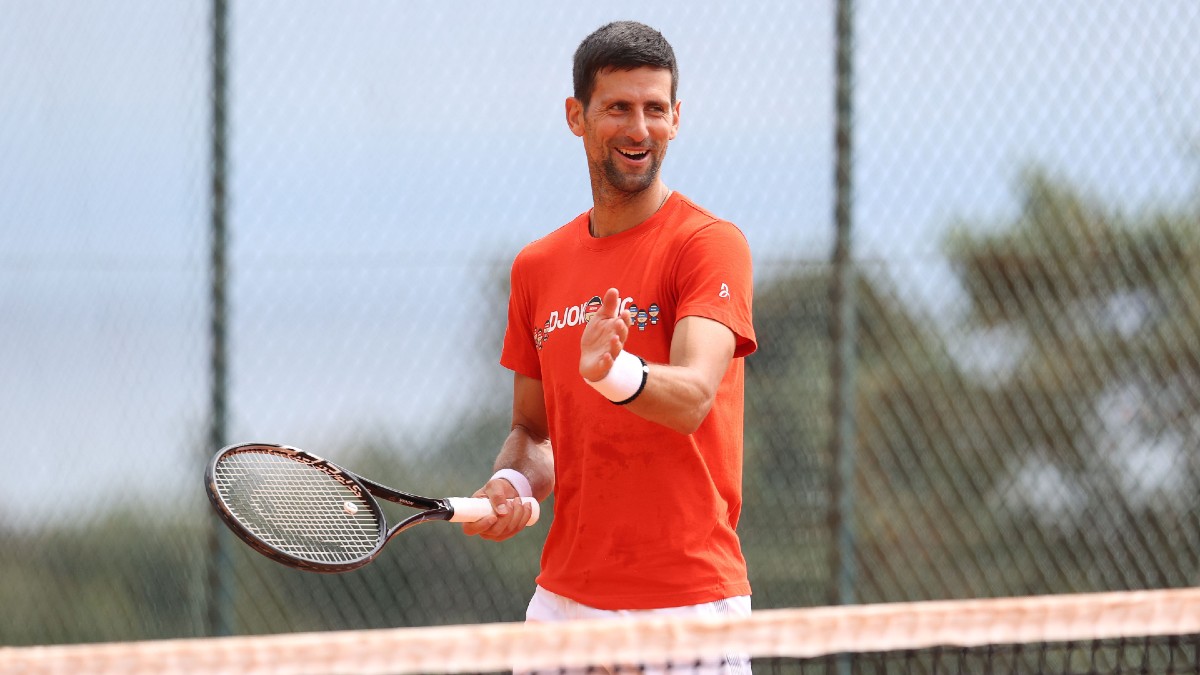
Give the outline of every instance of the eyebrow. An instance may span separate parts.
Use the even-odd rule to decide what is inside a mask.
[[[598,97],[593,100],[605,106],[610,106],[616,104],[638,105],[639,103],[633,99],[625,96],[622,96],[609,99]],[[652,97],[641,101],[639,105],[646,106],[660,106],[668,109],[671,105],[669,98],[662,98]]]

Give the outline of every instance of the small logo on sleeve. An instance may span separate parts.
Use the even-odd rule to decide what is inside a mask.
[[[719,297],[728,299],[730,296],[730,291],[727,283],[722,283],[721,288],[719,293]]]

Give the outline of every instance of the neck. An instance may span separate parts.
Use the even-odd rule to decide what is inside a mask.
[[[643,222],[655,214],[665,203],[672,191],[660,180],[652,186],[636,194],[605,195],[594,189],[594,207],[591,214],[589,228],[592,237],[604,237],[614,235],[632,228]]]

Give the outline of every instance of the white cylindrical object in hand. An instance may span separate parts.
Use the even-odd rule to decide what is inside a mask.
[[[475,522],[494,513],[491,503],[487,498],[448,498],[447,500],[454,512],[449,522]],[[521,500],[532,507],[532,512],[526,526],[531,526],[539,520],[540,514],[540,506],[537,500],[531,497],[525,497]]]

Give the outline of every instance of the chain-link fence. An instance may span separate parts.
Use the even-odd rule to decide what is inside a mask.
[[[294,572],[229,543],[215,545],[201,478],[214,439],[286,442],[335,459],[383,482],[435,494],[468,493],[482,482],[508,425],[509,376],[497,365],[509,262],[519,247],[590,206],[583,155],[562,120],[573,49],[585,34],[611,19],[638,18],[664,31],[681,61],[682,129],[664,169],[668,184],[742,227],[756,255],[758,352],[747,361],[746,508],[741,529],[759,607],[1195,585],[1200,582],[1200,40],[1200,6],[1191,1],[843,3],[852,30],[837,34],[834,2],[560,4],[235,2],[214,26],[213,2],[5,2],[0,7],[0,388],[0,644],[516,620],[531,589],[545,524],[503,545],[469,539],[443,527],[416,528],[364,570],[331,577]],[[213,333],[210,261],[215,156],[223,156],[226,318]],[[223,418],[214,426],[212,335],[225,336]],[[835,196],[848,194],[849,263],[835,266]],[[849,180],[835,190],[835,124],[849,121]],[[850,98],[835,102],[838,45],[848,49]],[[214,97],[214,36],[224,37],[224,97]],[[227,135],[214,155],[214,109],[224,115]]]

